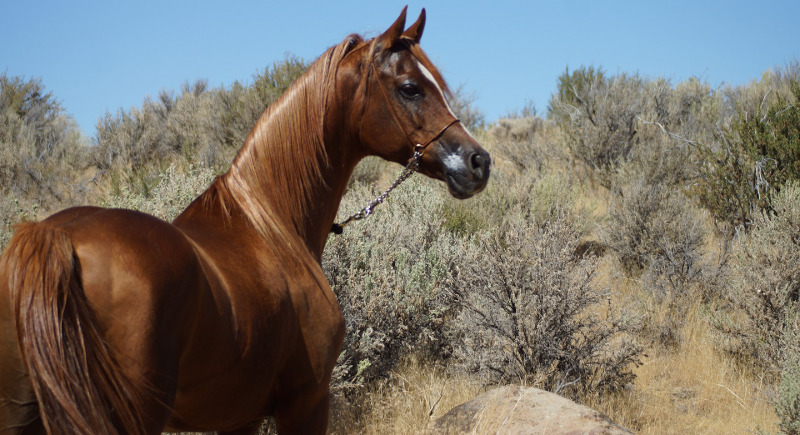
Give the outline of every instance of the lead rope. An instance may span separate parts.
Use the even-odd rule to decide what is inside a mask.
[[[371,201],[363,208],[358,212],[350,216],[340,223],[333,223],[331,230],[332,233],[339,235],[343,233],[344,227],[354,221],[361,220],[371,215],[376,207],[384,202],[388,197],[390,193],[415,172],[417,171],[422,154],[422,149],[421,145],[417,145],[414,153],[406,166],[391,186],[379,196]]]

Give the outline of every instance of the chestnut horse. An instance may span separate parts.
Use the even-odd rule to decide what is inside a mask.
[[[405,31],[405,10],[386,32],[368,41],[354,34],[325,52],[259,119],[227,173],[222,175],[171,224],[135,211],[89,207],[69,208],[38,223],[21,224],[0,261],[0,433],[150,434],[165,431],[212,431],[253,434],[264,416],[274,415],[279,433],[323,433],[327,430],[330,379],[344,336],[343,316],[320,267],[321,255],[351,173],[360,159],[372,154],[405,165],[417,149],[424,148],[418,171],[446,183],[452,195],[464,199],[482,190],[488,181],[490,158],[455,117],[447,102],[445,82],[419,46],[425,22],[424,9],[416,22]]]

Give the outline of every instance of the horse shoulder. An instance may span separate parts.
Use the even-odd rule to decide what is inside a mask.
[[[305,380],[309,387],[323,385],[327,386],[330,380],[329,376],[337,359],[344,335],[344,319],[336,298],[318,262],[310,257],[304,268],[291,274],[289,281],[289,293],[299,327],[300,334],[297,352],[293,360],[308,362],[305,368],[311,376]],[[301,366],[295,365],[287,369],[291,371]]]

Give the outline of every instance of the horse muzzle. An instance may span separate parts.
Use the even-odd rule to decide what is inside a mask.
[[[460,199],[466,199],[478,193],[484,189],[489,179],[491,163],[491,159],[488,153],[478,146],[458,146],[454,152],[447,151],[447,146],[442,147],[443,152],[441,157],[443,178],[447,185],[450,193],[453,197]]]

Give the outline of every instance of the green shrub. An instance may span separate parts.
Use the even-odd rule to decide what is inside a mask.
[[[758,113],[741,112],[731,127],[721,132],[718,139],[722,144],[719,151],[707,146],[701,148],[704,163],[700,168],[700,179],[693,192],[699,199],[718,219],[736,226],[749,227],[761,211],[770,211],[772,201],[772,192],[778,192],[786,182],[800,180],[800,84],[795,80],[790,82],[792,97],[788,100],[780,95],[765,111]]]

